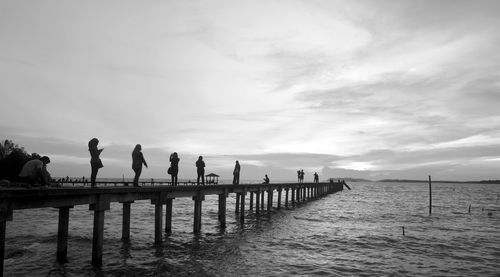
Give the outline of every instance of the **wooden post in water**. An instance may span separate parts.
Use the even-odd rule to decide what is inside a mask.
[[[240,201],[240,193],[236,193],[236,198],[235,209],[235,213],[239,213]]]
[[[62,262],[66,262],[67,260],[68,233],[69,219],[69,209],[74,207],[72,205],[67,207],[59,207],[59,220],[58,224],[57,247],[57,251],[56,255],[57,257],[57,261]]]
[[[432,212],[432,190],[431,181],[431,177],[429,174],[428,178],[429,186],[429,216]]]
[[[281,207],[281,197],[282,191],[281,186],[278,190],[277,206],[277,209],[280,209]]]
[[[270,188],[268,190],[268,198],[267,209],[268,213],[270,211],[272,207],[273,195],[273,190],[274,189]]]
[[[288,208],[288,200],[289,200],[288,198],[289,188],[285,188],[285,207]]]
[[[102,265],[103,242],[104,234],[104,219],[105,211],[110,209],[110,202],[100,196],[99,196],[95,204],[90,204],[90,210],[94,211],[93,239],[92,252],[92,265]]]
[[[249,206],[249,210],[253,210],[253,203],[254,193],[252,192],[250,192],[250,198],[249,202],[250,200]]]
[[[202,205],[202,201],[206,199],[205,198],[203,194],[199,193],[198,195],[192,197],[195,203],[194,204],[194,217],[193,232],[195,233],[199,233],[201,230],[201,225]]]
[[[131,207],[131,203],[133,203],[133,201],[129,201],[131,202],[122,202],[122,238],[120,238],[124,241],[128,241],[130,237],[130,223]]]
[[[240,221],[243,222],[244,222],[245,218],[245,201],[246,191],[244,188],[243,191],[241,194],[241,202],[240,217]]]
[[[6,221],[12,221],[12,217],[13,213],[11,208],[7,205],[2,205],[0,202],[0,277],[3,277],[4,264],[5,252],[5,248],[6,226]]]
[[[219,205],[218,216],[221,228],[225,228],[226,226],[226,205],[227,193],[225,192],[223,193],[218,195]]]
[[[256,210],[256,214],[259,214],[260,210],[260,199],[261,199],[260,195],[260,191],[259,189],[256,193],[255,191],[256,197],[256,206],[255,204]]]
[[[173,203],[173,199],[175,198],[167,198],[166,200],[166,204],[165,223],[165,233],[170,234],[172,233],[172,217]]]
[[[158,203],[156,204],[155,205],[155,223],[154,240],[155,244],[161,244],[162,242],[162,233],[163,235],[162,228],[162,224],[163,214],[162,216],[163,205]]]
[[[291,190],[291,199],[292,205],[295,204],[295,187],[292,187]]]
[[[260,210],[263,211],[264,209],[264,193],[267,191],[263,190],[260,195]]]
[[[4,262],[5,254],[5,247],[6,227],[6,221],[0,219],[0,277],[3,277]]]

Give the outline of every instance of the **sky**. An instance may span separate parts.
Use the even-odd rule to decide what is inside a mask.
[[[354,177],[375,180],[394,178],[416,179],[465,180],[500,179],[500,31],[500,1],[436,0],[409,1],[349,0],[183,1],[69,1],[1,0],[0,5],[0,139],[10,139],[30,152],[48,155],[52,161],[48,168],[53,176],[90,176],[88,141],[96,136],[104,150],[101,155],[104,166],[97,177],[132,177],[131,152],[139,142],[149,166],[141,175],[145,178],[166,178],[170,152],[178,152],[180,159],[179,179],[191,179],[196,177],[195,161],[200,154],[204,157],[207,173],[214,172],[226,179],[231,179],[235,160],[241,161],[241,180],[261,179],[267,173],[271,180],[296,180],[296,170],[304,168],[306,182],[317,171],[321,178]]]

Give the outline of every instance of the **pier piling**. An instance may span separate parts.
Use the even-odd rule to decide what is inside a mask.
[[[129,202],[122,202],[123,209],[122,218],[122,240],[124,241],[128,241],[130,237],[130,223],[131,207],[131,203],[133,203],[133,201]]]
[[[96,203],[90,205],[90,210],[94,211],[93,239],[92,252],[92,265],[102,265],[103,242],[104,234],[104,221],[105,211],[110,209],[110,205],[109,201],[106,201],[99,196]]]
[[[218,205],[219,203],[218,210],[218,216],[221,228],[225,228],[226,226],[226,205],[227,193],[225,192],[223,193],[218,195]]]
[[[244,190],[241,194],[241,200],[240,205],[241,203],[240,212],[240,221],[243,222],[244,222],[245,218],[245,201],[246,191]]]
[[[261,204],[260,202],[261,206],[261,209],[263,212],[264,208],[264,197],[265,191],[264,189],[261,193]]]
[[[205,198],[203,194],[199,193],[198,195],[192,197],[195,203],[194,204],[194,218],[193,231],[195,234],[200,232],[201,230],[201,226],[202,206],[202,201],[206,199]]]
[[[240,203],[240,193],[237,193],[236,196],[235,211],[235,213],[239,213]]]
[[[165,233],[170,234],[171,234],[172,230],[172,217],[173,203],[173,199],[175,198],[167,198],[166,201],[165,221]]]
[[[155,204],[155,221],[154,240],[155,244],[161,244],[162,242],[162,222],[163,214],[162,216],[163,205],[161,204]]]
[[[62,262],[66,262],[67,260],[68,235],[69,219],[69,209],[74,207],[72,206],[68,207],[59,207],[59,219],[58,224],[57,247],[57,254],[56,252],[57,261]]]
[[[288,200],[289,200],[288,198],[289,188],[285,188],[285,207],[288,208]]]
[[[267,209],[268,213],[270,211],[272,207],[273,197],[273,191],[272,189],[268,189],[268,200]]]
[[[277,206],[277,209],[280,209],[281,207],[281,199],[282,189],[280,188],[276,191],[278,191]]]
[[[255,205],[256,209],[256,214],[259,214],[260,212],[260,198],[261,200],[260,194],[260,190],[259,190],[255,192],[256,196],[256,207]]]

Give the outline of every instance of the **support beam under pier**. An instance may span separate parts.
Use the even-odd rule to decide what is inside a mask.
[[[59,207],[59,220],[58,224],[57,247],[57,254],[56,252],[57,261],[62,262],[66,262],[67,260],[68,237],[69,217],[69,209],[74,207],[72,205],[67,207]]]
[[[173,199],[175,198],[167,198],[166,201],[165,223],[165,233],[170,234],[172,233],[172,217],[173,203]]]
[[[194,206],[194,213],[193,232],[195,233],[199,233],[201,230],[201,226],[202,206],[202,201],[205,200],[205,196],[201,193],[196,196],[193,196]]]
[[[220,227],[223,228],[227,227],[226,226],[226,205],[227,193],[223,193],[218,195],[218,205],[219,203],[218,218],[220,223]]]
[[[94,211],[93,239],[92,252],[92,264],[98,266],[102,265],[103,242],[104,234],[104,221],[105,211],[110,209],[110,202],[107,200],[100,197],[98,198],[95,204],[90,204],[90,210]]]
[[[120,238],[124,241],[128,241],[130,238],[130,223],[131,207],[131,203],[133,203],[133,201],[129,201],[131,202],[124,202],[122,203],[123,207],[122,218],[122,238]]]

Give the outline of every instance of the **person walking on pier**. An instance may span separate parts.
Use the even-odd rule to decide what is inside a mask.
[[[132,169],[134,170],[135,174],[133,185],[135,187],[139,187],[138,182],[140,176],[142,171],[142,167],[143,163],[148,169],[148,166],[143,156],[143,153],[141,152],[142,148],[140,144],[137,144],[134,149],[132,153]]]
[[[201,184],[200,183],[200,177],[202,181],[202,185],[205,185],[204,174],[205,172],[204,167],[205,169],[205,164],[202,156],[199,156],[199,157],[196,163],[197,171],[197,185]]]
[[[103,150],[104,149],[99,149],[97,148],[99,141],[97,138],[92,138],[88,143],[89,150],[91,157],[90,163],[91,165],[91,187],[95,187],[96,185],[96,177],[99,169],[103,167],[103,164],[100,158],[100,155]]]
[[[234,185],[238,185],[239,184],[240,172],[240,165],[238,160],[236,160],[235,165],[235,167],[233,173],[233,183]]]
[[[178,157],[178,156],[177,152],[175,152],[170,155],[170,160],[171,164],[169,169],[169,173],[171,176],[171,182],[172,186],[177,186],[178,184],[178,173],[179,169],[178,165],[180,160]]]
[[[270,180],[267,174],[266,174],[264,179],[262,180],[264,180],[263,184],[269,184],[270,182]]]
[[[318,183],[319,181],[319,176],[316,171],[314,174],[314,183]]]

